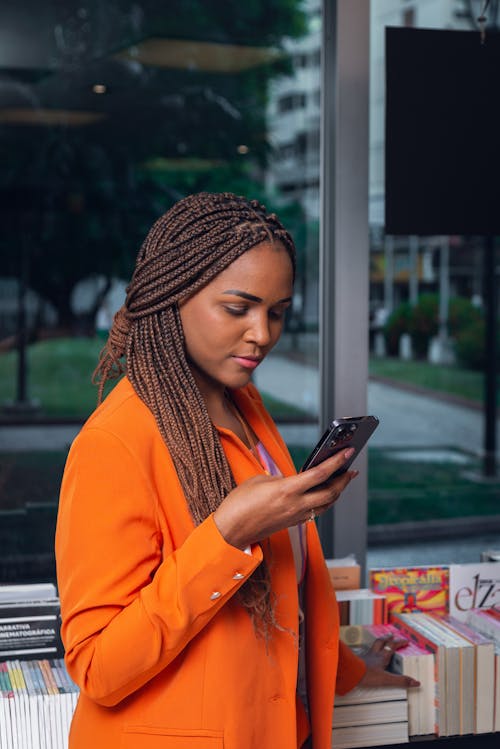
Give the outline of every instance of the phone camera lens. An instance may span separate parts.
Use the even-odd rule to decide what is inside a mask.
[[[356,425],[352,424],[346,425],[339,426],[335,432],[334,437],[335,442],[342,441],[346,441],[351,440],[353,436],[356,429]]]

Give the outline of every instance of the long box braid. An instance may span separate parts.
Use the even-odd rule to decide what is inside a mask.
[[[295,273],[295,247],[292,239],[275,214],[269,214],[259,202],[229,193],[204,193],[184,197],[155,222],[142,244],[123,307],[116,314],[106,345],[102,351],[93,379],[99,385],[98,398],[100,403],[106,381],[126,372],[136,392],[153,414],[161,434],[171,454],[194,523],[199,524],[211,514],[236,485],[217,433],[187,362],[178,303],[198,291],[245,252],[263,241],[280,241],[289,253]],[[256,631],[267,639],[273,626],[279,626],[275,620],[268,565],[265,559],[238,592],[239,600],[251,615]]]

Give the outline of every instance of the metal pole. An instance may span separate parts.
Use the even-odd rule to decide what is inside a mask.
[[[484,410],[484,457],[483,472],[486,477],[496,477],[496,432],[497,398],[496,390],[497,366],[497,293],[495,246],[495,239],[492,235],[485,237],[484,272],[485,333],[485,387]]]
[[[385,257],[384,268],[384,307],[388,315],[392,313],[394,308],[394,237],[386,235],[384,239],[384,253]]]
[[[416,305],[418,301],[418,261],[419,243],[418,236],[412,234],[409,238],[409,299],[412,306]]]
[[[449,242],[448,237],[443,237],[440,249],[439,287],[439,335],[442,345],[446,345],[448,337],[448,313],[450,292],[449,275]]]
[[[20,243],[20,265],[18,281],[17,310],[17,380],[16,397],[15,401],[17,405],[22,405],[26,403],[27,397],[27,370],[26,347],[27,340],[26,319],[26,262],[25,239],[21,234]]]

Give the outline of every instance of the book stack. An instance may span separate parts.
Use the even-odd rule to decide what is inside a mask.
[[[67,673],[62,659],[22,660],[15,659],[0,663],[0,748],[5,749],[67,749],[69,729],[78,696],[78,689]]]
[[[468,612],[467,619],[467,623],[469,626],[489,639],[494,643],[494,669],[495,675],[494,679],[495,683],[494,698],[494,731],[500,731],[500,611],[494,607],[490,609],[473,609]]]
[[[409,676],[420,682],[420,687],[411,688],[407,693],[408,707],[408,736],[419,736],[430,735],[434,733],[434,659],[432,653],[409,640],[407,645],[394,653],[390,666],[391,671]],[[403,634],[392,624],[381,625],[357,626],[356,625],[344,626],[340,627],[340,638],[356,652],[361,655],[366,652],[377,638],[391,635],[399,640]]]
[[[354,747],[381,746],[408,742],[408,716],[407,689],[389,687],[371,688],[357,687],[344,696],[336,696],[333,718],[332,739],[332,746],[336,749],[348,749]]]
[[[449,657],[448,648],[444,641],[441,633],[436,632],[434,628],[429,627],[425,619],[426,615],[401,613],[393,616],[394,624],[407,638],[433,654],[435,671],[434,678],[435,697],[434,704],[434,733],[440,736],[458,735],[459,731],[458,703],[459,699],[459,688],[456,674],[454,674],[455,682],[452,678],[451,666],[447,664],[447,660],[452,661]]]
[[[435,661],[435,733],[440,736],[444,736],[487,733],[495,729],[495,706],[498,696],[494,682],[494,662],[491,645],[487,640],[476,635],[460,622],[449,616],[443,617],[428,614],[396,614],[393,623],[407,638],[433,653]]]
[[[50,583],[11,585],[0,586],[0,660],[14,659],[59,658],[63,657],[63,648],[60,636],[60,602],[54,585]]]
[[[494,700],[491,696],[495,694],[495,646],[493,641],[454,617],[448,615],[441,618],[440,622],[465,639],[473,645],[474,663],[474,684],[475,688],[473,693],[474,705],[474,734],[494,732]]]
[[[340,622],[341,625],[367,624],[382,624],[387,623],[387,612],[386,597],[367,588],[361,588],[352,590],[340,590],[336,592],[337,603],[338,602]]]

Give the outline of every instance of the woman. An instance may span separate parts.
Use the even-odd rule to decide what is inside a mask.
[[[67,668],[81,690],[70,735],[70,748],[233,749],[291,749],[311,740],[315,749],[330,748],[334,691],[346,692],[359,682],[408,681],[382,671],[391,654],[380,645],[373,650],[374,664],[368,665],[339,644],[337,608],[312,518],[326,511],[356,474],[353,470],[317,489],[347,458],[348,454],[333,457],[320,466],[296,476],[290,456],[250,379],[252,373],[279,339],[286,309],[291,302],[295,265],[294,242],[274,214],[268,215],[262,205],[230,194],[201,193],[179,201],[153,225],[139,253],[124,307],[116,316],[96,372],[101,390],[110,376],[121,373],[125,357],[126,374],[89,419],[71,448],[63,478],[56,538],[56,552]]]

